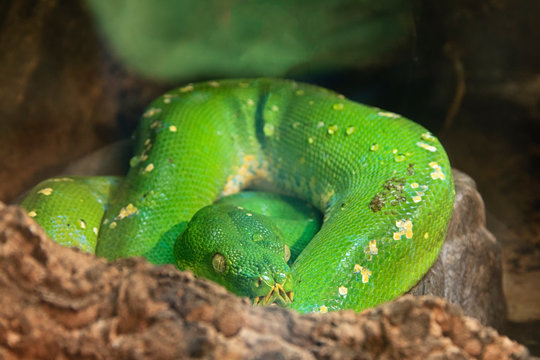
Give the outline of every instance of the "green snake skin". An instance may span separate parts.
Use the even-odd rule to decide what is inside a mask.
[[[263,280],[269,287],[259,294],[246,293],[257,302],[264,293],[301,312],[323,312],[342,309],[361,310],[395,298],[415,285],[435,261],[442,246],[453,207],[454,189],[447,155],[438,140],[421,126],[396,114],[354,102],[323,88],[279,79],[245,79],[190,84],[167,93],[153,102],[142,117],[136,133],[135,152],[129,172],[118,187],[116,178],[94,179],[105,195],[92,198],[90,190],[77,187],[69,201],[52,201],[57,192],[66,198],[74,178],[56,178],[37,186],[22,204],[56,241],[69,246],[73,237],[82,234],[90,252],[97,240],[96,254],[111,259],[142,255],[155,264],[173,263],[182,268],[248,277],[255,287]],[[249,242],[236,249],[220,234],[232,218],[251,224],[253,216],[249,210],[229,205],[226,217],[214,222],[220,229],[209,233],[219,239],[213,242],[225,248],[219,254],[208,248],[205,240],[198,237],[207,230],[205,225],[187,225],[198,210],[203,211],[194,218],[206,219],[209,213],[217,213],[213,208],[202,209],[220,198],[257,185],[307,200],[324,214],[323,225],[292,263],[275,265],[275,274],[256,274],[262,267],[252,265],[261,261]],[[278,260],[288,259],[291,246],[278,241],[278,245],[267,244],[277,255]],[[245,226],[269,235],[271,226],[253,224]],[[251,236],[253,242],[268,243],[260,234]],[[227,287],[234,290],[236,280],[222,280]],[[199,265],[188,262],[198,256],[204,263]]]

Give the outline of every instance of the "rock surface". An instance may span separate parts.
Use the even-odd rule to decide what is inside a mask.
[[[453,215],[449,227],[446,239],[438,259],[431,269],[410,293],[416,295],[433,295],[442,297],[452,303],[459,305],[463,310],[465,314],[476,318],[485,324],[499,328],[503,325],[506,314],[506,308],[502,286],[502,272],[501,249],[495,238],[485,227],[485,213],[483,200],[477,190],[473,179],[459,171],[453,170],[456,193]]]
[[[358,314],[350,311],[302,316],[278,307],[259,308],[251,306],[248,300],[231,295],[221,287],[205,280],[194,278],[191,273],[178,271],[171,266],[155,267],[140,259],[127,259],[111,263],[76,250],[63,248],[49,240],[39,226],[17,206],[0,204],[0,292],[0,357],[4,359],[39,359],[62,358],[93,359],[109,358],[126,359],[220,358],[225,359],[262,358],[301,359],[443,358],[524,359],[529,357],[526,348],[497,333],[494,329],[482,326],[477,320],[464,316],[459,309],[438,298],[405,296],[395,301]]]

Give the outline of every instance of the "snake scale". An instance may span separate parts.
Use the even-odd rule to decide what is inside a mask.
[[[415,285],[435,261],[442,246],[453,207],[454,187],[448,158],[440,142],[423,127],[397,114],[357,103],[327,89],[288,80],[262,78],[212,81],[187,85],[171,91],[152,102],[138,124],[129,173],[122,179],[111,177],[82,178],[70,177],[49,179],[36,186],[22,204],[56,241],[67,246],[76,246],[111,260],[124,257],[143,256],[155,264],[172,263],[223,284],[230,290],[263,303],[275,302],[301,312],[324,312],[342,309],[361,310],[395,298]],[[290,256],[292,246],[269,220],[244,206],[231,204],[211,205],[217,200],[239,192],[249,187],[259,187],[305,199],[324,215],[322,227],[294,257]]]

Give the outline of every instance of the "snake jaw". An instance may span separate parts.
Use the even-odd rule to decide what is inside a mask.
[[[254,305],[259,305],[266,306],[275,303],[282,306],[286,306],[292,303],[294,295],[293,291],[287,292],[284,288],[285,281],[283,284],[275,283],[272,285],[268,293],[264,296],[258,296],[253,299]]]

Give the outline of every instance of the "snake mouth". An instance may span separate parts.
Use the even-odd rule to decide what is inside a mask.
[[[256,305],[261,305],[266,306],[275,303],[281,306],[286,306],[292,303],[294,295],[293,291],[288,292],[284,290],[284,284],[274,283],[269,292],[264,296],[258,296],[253,299],[253,303]]]

